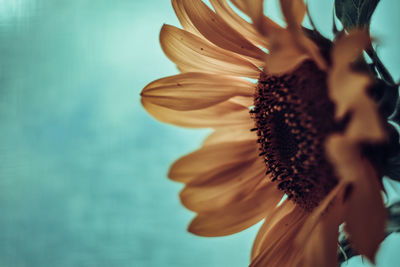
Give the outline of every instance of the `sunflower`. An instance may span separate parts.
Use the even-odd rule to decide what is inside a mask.
[[[377,106],[368,93],[373,83],[371,75],[357,67],[366,46],[371,43],[367,31],[355,29],[344,33],[333,43],[321,36],[318,32],[305,29],[301,25],[306,13],[306,6],[301,0],[280,0],[287,27],[282,27],[263,14],[263,0],[230,0],[210,0],[213,10],[200,0],[172,0],[172,4],[183,29],[168,25],[161,27],[160,40],[163,51],[178,67],[180,74],[160,79],[148,84],[141,93],[143,106],[151,115],[163,122],[185,127],[210,128],[215,130],[205,140],[200,149],[177,160],[170,168],[169,177],[185,185],[180,195],[183,205],[197,214],[187,229],[196,235],[213,237],[235,234],[263,220],[262,225],[255,239],[251,254],[251,266],[337,266],[338,240],[339,226],[343,225],[354,249],[372,261],[384,236],[385,212],[381,194],[380,171],[365,153],[365,146],[383,143],[386,139],[386,127],[379,114]],[[251,19],[247,20],[232,9],[231,3]]]

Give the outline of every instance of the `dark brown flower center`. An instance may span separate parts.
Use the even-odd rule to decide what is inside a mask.
[[[334,174],[333,167],[326,158],[324,148],[324,141],[331,133],[341,131],[345,123],[337,124],[334,119],[334,105],[329,98],[326,80],[326,73],[318,69],[312,61],[305,61],[295,70],[289,74],[278,76],[269,76],[263,73],[260,75],[254,100],[254,107],[251,112],[255,120],[256,129],[258,136],[258,141],[260,145],[260,154],[265,160],[267,171],[273,181],[277,182],[279,189],[284,191],[288,197],[306,210],[311,211],[329,192],[337,183],[337,179]]]

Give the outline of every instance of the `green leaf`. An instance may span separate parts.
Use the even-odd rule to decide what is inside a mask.
[[[354,28],[369,28],[370,22],[372,15],[376,8],[380,0],[335,0],[335,9],[337,18],[340,20],[343,26],[346,30]]]

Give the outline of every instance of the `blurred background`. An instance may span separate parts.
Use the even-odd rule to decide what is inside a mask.
[[[148,115],[141,107],[139,95],[142,88],[152,80],[177,73],[177,69],[162,53],[158,40],[159,32],[163,23],[178,25],[169,0],[0,0],[0,267],[140,266],[247,266],[251,246],[259,225],[236,235],[222,238],[200,238],[187,233],[186,228],[194,214],[186,210],[179,202],[178,195],[181,185],[168,180],[166,174],[171,163],[180,156],[197,148],[209,130],[189,130],[159,123]],[[395,0],[382,0],[372,21],[372,31],[380,43],[379,54],[397,81],[400,73],[399,33],[400,21],[398,14],[400,3]],[[318,28],[330,37],[333,0],[325,1],[311,0],[310,10]],[[395,266],[399,261],[400,236],[392,235],[383,244],[378,256],[378,266]],[[266,5],[268,14],[281,21],[279,10],[273,0]],[[351,267],[363,266],[361,258],[357,257],[343,265]]]

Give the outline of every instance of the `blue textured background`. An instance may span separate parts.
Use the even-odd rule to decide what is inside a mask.
[[[257,227],[233,236],[221,238],[201,238],[188,234],[185,230],[193,214],[183,208],[177,199],[181,186],[166,179],[166,173],[170,164],[178,157],[198,147],[208,130],[188,130],[158,123],[140,107],[139,92],[149,81],[178,72],[163,54],[158,43],[158,34],[163,23],[179,25],[168,0],[137,1],[131,0],[0,0],[0,267],[83,266],[247,266],[250,249]],[[400,55],[398,51],[400,19],[397,13],[400,6],[395,0],[383,0],[374,18],[372,30],[381,41],[380,55],[398,80],[400,72]],[[318,27],[325,33],[330,33],[332,2],[312,0],[309,7]],[[379,266],[394,266],[400,258],[397,252],[400,246],[399,238],[394,236],[384,244],[378,258]],[[278,18],[276,6],[270,0],[268,12]],[[355,258],[347,266],[360,266],[362,260]]]

